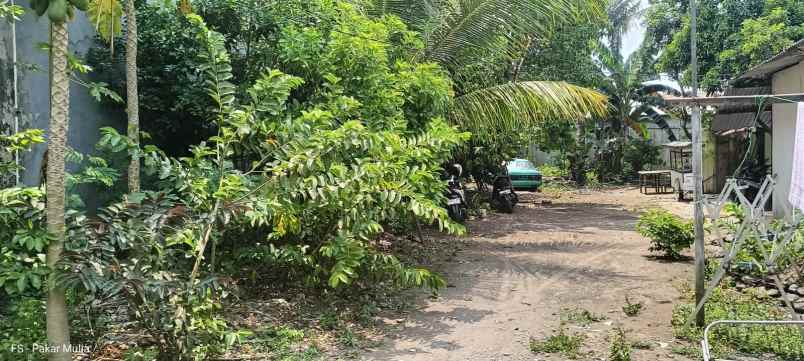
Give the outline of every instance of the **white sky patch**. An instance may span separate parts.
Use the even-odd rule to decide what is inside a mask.
[[[631,25],[631,29],[626,33],[623,39],[622,54],[625,59],[638,49],[644,37],[645,32],[645,28],[642,23],[643,19],[640,17],[639,19],[635,19],[634,23]],[[641,0],[641,9],[646,9],[649,5],[648,0]]]

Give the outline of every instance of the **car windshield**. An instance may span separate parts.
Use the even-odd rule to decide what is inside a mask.
[[[510,163],[510,167],[514,168],[523,169],[533,169],[535,168],[533,164],[530,161],[526,160],[517,160]]]

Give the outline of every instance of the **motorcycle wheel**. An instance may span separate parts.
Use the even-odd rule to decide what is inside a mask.
[[[456,222],[460,223],[464,223],[466,219],[466,212],[464,208],[459,205],[451,205],[448,209],[448,214],[451,219]]]
[[[514,204],[511,198],[507,197],[501,197],[498,201],[499,209],[501,212],[508,213],[513,213]]]

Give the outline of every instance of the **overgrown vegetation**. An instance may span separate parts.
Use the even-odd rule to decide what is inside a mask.
[[[670,259],[679,259],[683,250],[690,247],[694,241],[694,236],[692,223],[684,220],[668,211],[660,209],[650,209],[642,214],[636,226],[636,230],[643,236],[651,240],[650,252],[662,252],[664,256]]]
[[[407,55],[422,46],[397,18],[369,19],[346,3],[321,2],[319,11],[330,18],[331,28],[312,29],[289,25],[280,29],[277,45],[286,41],[297,47],[283,46],[284,67],[299,72],[304,78],[266,69],[253,84],[235,84],[224,36],[208,28],[198,15],[188,16],[196,46],[203,92],[212,99],[205,111],[218,134],[193,147],[188,157],[174,159],[152,145],[139,149],[133,141],[107,128],[100,144],[141,159],[150,180],[142,193],[130,193],[97,211],[97,218],[87,218],[83,204],[74,194],[69,197],[65,254],[53,275],[61,286],[76,292],[75,307],[104,300],[103,304],[124,305],[131,320],[155,342],[159,360],[197,360],[221,353],[250,334],[231,327],[220,312],[236,278],[247,266],[267,273],[286,272],[286,281],[323,289],[324,294],[348,287],[360,288],[387,283],[400,287],[443,288],[444,280],[426,269],[409,267],[371,242],[390,224],[415,219],[451,233],[462,233],[462,227],[451,222],[441,206],[443,183],[439,180],[440,166],[467,137],[442,120],[452,96],[449,78],[436,64],[417,63]],[[50,239],[44,229],[43,194],[36,188],[3,188],[2,221],[10,243],[3,243],[3,292],[16,297],[12,302],[24,302],[18,295],[40,296],[50,269],[44,265],[43,251]],[[79,163],[80,171],[69,177],[71,184],[98,182],[110,188],[120,177],[102,158],[75,155],[67,157]],[[247,249],[266,251],[260,261],[222,269],[222,256]],[[30,132],[3,141],[11,152],[41,139],[41,133]],[[41,309],[27,308],[28,319]],[[316,64],[316,68],[303,70],[306,61]],[[288,103],[291,93],[302,97]]]
[[[724,325],[713,329],[709,340],[714,356],[718,358],[732,358],[739,354],[758,356],[769,354],[776,355],[782,360],[798,360],[804,358],[804,340],[797,327],[781,326],[734,326]],[[774,300],[761,296],[745,294],[730,288],[716,288],[705,307],[707,325],[716,320],[783,320],[787,318],[787,312],[776,305]],[[688,291],[684,295],[687,301],[674,307],[672,323],[676,337],[690,342],[697,346],[703,336],[703,330],[688,322],[694,309],[693,293]],[[692,347],[696,354],[700,353],[699,347]]]

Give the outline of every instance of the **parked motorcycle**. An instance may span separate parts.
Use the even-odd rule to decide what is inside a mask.
[[[447,189],[445,192],[445,196],[447,199],[446,209],[450,218],[455,221],[461,223],[465,222],[467,215],[467,204],[463,187],[460,181],[460,178],[462,174],[462,167],[458,164],[453,164],[447,171]]]
[[[518,197],[514,190],[510,176],[508,175],[506,167],[502,166],[501,174],[495,175],[489,172],[489,178],[492,179],[492,188],[491,203],[493,207],[499,211],[506,213],[512,213],[515,205],[518,203]]]
[[[737,186],[748,201],[753,202],[757,196],[765,177],[768,174],[769,166],[763,162],[759,162],[755,160],[748,160],[744,165],[735,178],[736,180]],[[732,195],[732,200],[738,202],[736,195]]]

